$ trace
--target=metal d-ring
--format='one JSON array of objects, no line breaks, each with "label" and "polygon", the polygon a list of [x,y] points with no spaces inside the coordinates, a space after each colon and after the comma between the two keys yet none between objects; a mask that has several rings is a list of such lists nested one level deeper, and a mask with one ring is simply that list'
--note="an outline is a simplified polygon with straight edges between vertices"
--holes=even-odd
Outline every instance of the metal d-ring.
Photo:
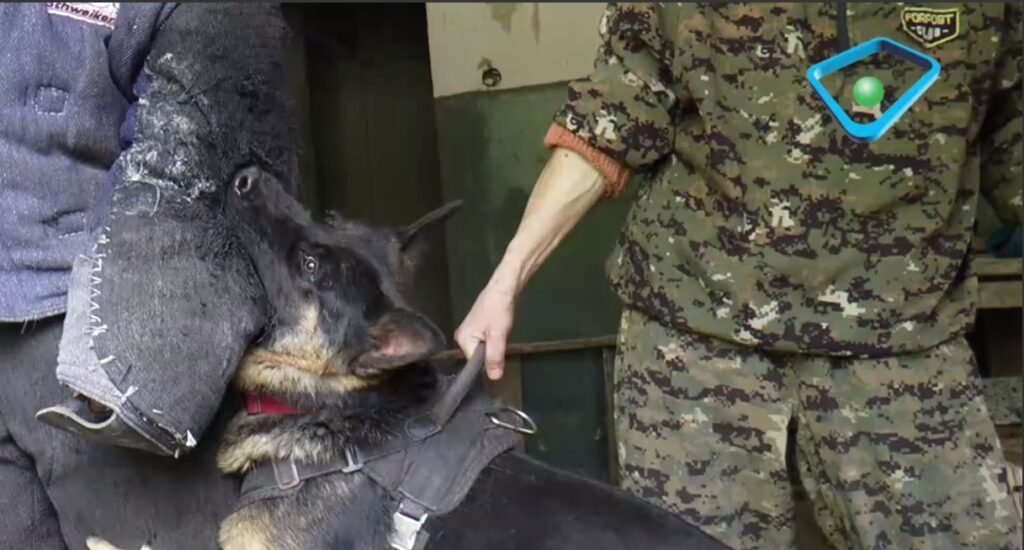
[{"label": "metal d-ring", "polygon": [[[485,412],[485,416],[496,426],[511,430],[526,435],[532,435],[536,433],[538,429],[536,424],[527,414],[522,411],[510,406],[505,406],[495,411]],[[511,424],[499,419],[496,412],[508,411],[513,413],[523,421],[523,426]]]}]

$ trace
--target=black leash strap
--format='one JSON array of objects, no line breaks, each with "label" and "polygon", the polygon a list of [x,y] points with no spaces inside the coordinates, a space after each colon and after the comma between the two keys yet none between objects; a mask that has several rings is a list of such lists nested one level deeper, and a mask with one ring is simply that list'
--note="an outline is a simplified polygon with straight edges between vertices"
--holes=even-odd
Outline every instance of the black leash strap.
[{"label": "black leash strap", "polygon": [[471,389],[485,362],[485,345],[482,341],[476,348],[470,358],[460,371],[452,383],[434,406],[430,412],[430,417],[437,427],[443,427]]}]

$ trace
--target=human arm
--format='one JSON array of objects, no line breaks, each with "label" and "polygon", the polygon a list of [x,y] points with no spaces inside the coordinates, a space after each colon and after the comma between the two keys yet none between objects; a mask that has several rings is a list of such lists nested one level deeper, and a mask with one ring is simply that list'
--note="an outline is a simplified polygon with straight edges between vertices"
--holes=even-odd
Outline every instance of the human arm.
[{"label": "human arm", "polygon": [[486,342],[486,364],[488,376],[493,379],[500,378],[504,367],[505,346],[514,318],[515,302],[529,280],[565,237],[604,193],[605,185],[602,176],[586,159],[569,149],[558,148],[553,153],[538,179],[530,197],[516,233],[510,242],[499,264],[463,322],[454,334],[460,349],[470,358],[478,342]]},{"label": "human arm", "polygon": [[669,27],[664,9],[653,4],[631,5],[609,4],[600,25],[601,44],[592,74],[569,84],[568,98],[556,115],[544,143],[555,151],[538,180],[519,227],[500,263],[456,333],[456,342],[468,358],[478,342],[486,342],[488,375],[493,379],[500,378],[503,369],[505,346],[513,322],[515,303],[530,277],[600,197],[619,195],[632,172],[645,170],[671,152],[674,135],[674,111],[686,95],[672,71],[674,45],[663,27]]}]

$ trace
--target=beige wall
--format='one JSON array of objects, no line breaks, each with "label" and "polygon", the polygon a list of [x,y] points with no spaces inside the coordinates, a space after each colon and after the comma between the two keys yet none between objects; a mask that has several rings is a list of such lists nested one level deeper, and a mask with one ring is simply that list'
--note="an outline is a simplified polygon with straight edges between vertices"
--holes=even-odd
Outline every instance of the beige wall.
[{"label": "beige wall", "polygon": [[[604,7],[604,3],[427,3],[427,15],[432,77],[435,97],[443,97],[471,91],[501,90],[564,81],[584,75],[591,69],[598,42],[598,25]],[[481,76],[488,62],[502,74],[500,85],[488,89],[482,82]]]}]

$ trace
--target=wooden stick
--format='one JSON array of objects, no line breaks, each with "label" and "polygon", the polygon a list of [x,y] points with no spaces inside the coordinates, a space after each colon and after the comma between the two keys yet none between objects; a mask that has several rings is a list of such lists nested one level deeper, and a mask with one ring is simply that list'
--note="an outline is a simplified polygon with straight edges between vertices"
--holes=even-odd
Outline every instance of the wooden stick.
[{"label": "wooden stick", "polygon": [[[601,336],[571,339],[509,344],[506,348],[506,356],[517,356],[591,349],[600,349],[616,346],[617,336],[613,334]],[[432,362],[464,361],[464,357],[460,349],[442,351],[431,358]]]}]

